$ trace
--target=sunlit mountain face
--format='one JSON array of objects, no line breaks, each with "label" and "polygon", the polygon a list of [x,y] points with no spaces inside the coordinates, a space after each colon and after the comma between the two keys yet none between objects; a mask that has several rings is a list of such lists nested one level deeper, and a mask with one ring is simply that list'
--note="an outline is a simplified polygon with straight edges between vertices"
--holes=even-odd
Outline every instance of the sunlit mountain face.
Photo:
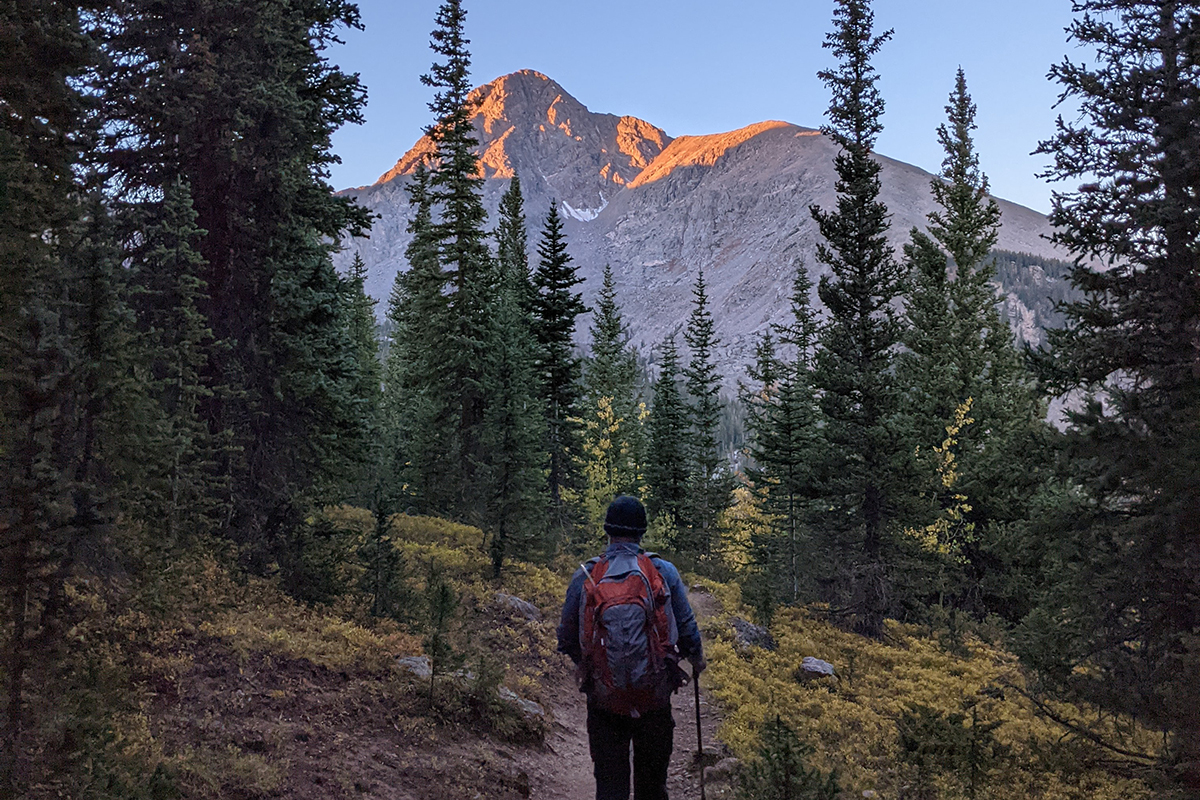
[{"label": "sunlit mountain face", "polygon": [[[567,219],[568,246],[584,279],[585,302],[598,290],[603,266],[611,263],[634,343],[645,355],[686,321],[698,270],[703,270],[721,344],[719,359],[730,389],[752,356],[755,336],[785,315],[795,268],[802,264],[816,281],[822,270],[814,255],[818,235],[808,207],[831,207],[835,202],[834,143],[815,129],[778,121],[759,122],[732,132],[675,138],[646,120],[591,111],[550,78],[528,69],[499,78],[474,90],[476,132],[487,207],[493,215],[512,175],[520,175],[529,220],[531,249],[536,247],[542,219],[554,198]],[[369,266],[368,292],[385,300],[397,272],[408,268],[404,258],[410,209],[404,187],[417,164],[432,155],[433,143],[423,136],[373,185],[346,191],[379,216],[369,239],[347,241],[338,263],[345,267],[357,252]],[[891,237],[898,254],[913,227],[924,228],[933,206],[928,171],[882,156],[882,198],[892,215]],[[1000,199],[1004,218],[998,248],[1047,258],[1062,257],[1044,238],[1051,230],[1045,215]],[[1020,335],[1037,340],[1039,321],[1012,285],[1006,309]],[[1034,284],[1036,275],[1007,270],[1008,282]],[[808,111],[814,123],[820,120],[821,108]],[[577,331],[581,341],[586,337],[586,321]]]}]

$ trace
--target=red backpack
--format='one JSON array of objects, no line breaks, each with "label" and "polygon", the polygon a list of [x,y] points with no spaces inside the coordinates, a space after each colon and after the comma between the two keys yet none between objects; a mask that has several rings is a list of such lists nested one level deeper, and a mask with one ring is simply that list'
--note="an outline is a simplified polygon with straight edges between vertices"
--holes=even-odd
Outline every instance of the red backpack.
[{"label": "red backpack", "polygon": [[580,607],[581,672],[584,688],[592,702],[607,711],[637,717],[642,712],[667,705],[671,694],[687,677],[678,667],[677,630],[670,604],[670,591],[648,553],[607,553],[585,565],[584,597]]}]

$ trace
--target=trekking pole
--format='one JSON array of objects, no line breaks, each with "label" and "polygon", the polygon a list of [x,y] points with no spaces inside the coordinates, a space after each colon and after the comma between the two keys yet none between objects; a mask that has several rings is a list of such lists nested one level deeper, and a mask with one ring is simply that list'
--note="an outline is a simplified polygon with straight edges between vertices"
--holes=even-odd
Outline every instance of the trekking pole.
[{"label": "trekking pole", "polygon": [[701,800],[706,800],[705,778],[704,773],[705,768],[702,739],[700,703],[699,670],[693,664],[693,680],[694,688],[697,743],[698,748],[697,755],[697,762],[699,766],[700,780]]}]

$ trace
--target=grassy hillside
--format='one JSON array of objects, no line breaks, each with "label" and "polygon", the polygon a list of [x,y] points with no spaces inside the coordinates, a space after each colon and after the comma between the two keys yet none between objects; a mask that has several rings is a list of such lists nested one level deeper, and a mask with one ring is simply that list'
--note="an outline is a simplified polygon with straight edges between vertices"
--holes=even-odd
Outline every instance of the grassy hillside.
[{"label": "grassy hillside", "polygon": [[[288,597],[273,580],[246,576],[220,546],[197,546],[184,553],[149,555],[139,571],[154,577],[137,587],[119,577],[73,583],[70,590],[76,617],[65,674],[33,699],[41,722],[30,744],[42,773],[31,777],[32,797],[158,798],[357,797],[405,798],[526,797],[531,788],[519,754],[538,749],[551,720],[524,712],[501,688],[539,704],[564,681],[561,658],[553,653],[553,617],[531,621],[496,599],[497,589],[519,595],[551,613],[566,584],[547,568],[514,564],[500,585],[483,579],[490,566],[479,530],[432,519],[396,517],[390,531],[410,594],[404,620],[374,619],[367,612],[370,600],[358,591],[346,591],[329,604],[307,605]],[[422,654],[428,631],[423,598],[431,562],[459,600],[446,631],[452,652],[443,670],[461,674],[440,679],[431,706],[428,681],[398,664],[398,659]],[[330,554],[356,548],[373,524],[367,512],[341,508],[310,524],[329,534]],[[348,558],[331,580],[351,587],[361,566]]]},{"label": "grassy hillside", "polygon": [[[779,715],[813,751],[808,765],[837,773],[846,796],[941,798],[1144,798],[1151,793],[1137,764],[1091,743],[1085,731],[1103,733],[1106,740],[1125,743],[1131,751],[1154,753],[1160,742],[1130,721],[1059,703],[1049,709],[1085,732],[1069,736],[1066,728],[1040,715],[1026,695],[1031,689],[1013,655],[973,637],[944,647],[928,630],[889,622],[886,639],[879,643],[840,630],[797,608],[778,611],[771,627],[779,649],[738,648],[726,620],[710,622],[710,684],[724,711],[723,739],[738,757],[754,759],[763,722]],[[837,677],[805,680],[798,668],[806,655],[833,663]],[[740,600],[736,586],[714,587],[728,609],[737,609]]]},{"label": "grassy hillside", "polygon": [[[563,702],[578,704],[567,663],[554,652],[554,625],[572,563],[550,568],[516,562],[494,583],[483,535],[476,529],[429,518],[396,516],[388,529],[388,544],[398,552],[404,607],[392,619],[373,618],[361,587],[364,564],[354,557],[374,528],[368,512],[336,508],[309,522],[324,543],[333,600],[309,605],[291,598],[271,579],[250,577],[235,566],[234,554],[215,545],[172,554],[145,554],[139,572],[153,577],[135,586],[118,571],[106,581],[77,581],[69,586],[75,616],[64,674],[43,683],[41,725],[30,743],[45,771],[32,779],[33,797],[130,798],[510,798],[540,796],[555,782],[541,768],[565,757],[543,743]],[[763,723],[778,715],[813,749],[808,764],[837,775],[846,797],[933,798],[1139,798],[1150,793],[1137,769],[1037,714],[1023,693],[1030,689],[1012,655],[974,638],[945,648],[927,631],[891,624],[886,642],[869,641],[837,629],[798,609],[780,610],[771,627],[780,647],[774,652],[737,646],[728,619],[745,614],[737,585],[700,581],[710,597],[705,625],[711,668],[703,682],[725,715],[721,735],[728,750],[745,761],[755,759]],[[442,631],[449,646],[431,704],[429,683],[399,661],[434,651],[429,588],[444,579],[458,603]],[[1135,726],[1066,705],[1054,712],[1143,752],[1153,752],[1157,742]],[[803,681],[796,671],[805,655],[834,663],[838,677]],[[574,768],[587,783],[586,749],[576,749]],[[515,702],[514,695],[541,705],[540,715]],[[506,596],[520,597],[538,610],[515,608]]]}]

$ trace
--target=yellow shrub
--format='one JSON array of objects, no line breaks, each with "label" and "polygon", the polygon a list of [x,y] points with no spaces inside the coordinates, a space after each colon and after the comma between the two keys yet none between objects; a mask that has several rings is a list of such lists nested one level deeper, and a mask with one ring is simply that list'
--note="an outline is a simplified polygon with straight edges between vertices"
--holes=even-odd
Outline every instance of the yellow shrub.
[{"label": "yellow shrub", "polygon": [[484,552],[486,548],[485,536],[481,530],[475,527],[464,525],[433,517],[411,516],[397,513],[390,520],[391,534],[395,540],[404,542],[433,545]]},{"label": "yellow shrub", "polygon": [[[1050,800],[1114,800],[1149,796],[1148,788],[1140,782],[1116,776],[1080,759],[1066,772],[1047,767],[1041,754],[1061,747],[1063,729],[1039,717],[1017,689],[1026,687],[1014,656],[978,641],[969,642],[971,657],[962,659],[940,651],[935,642],[920,637],[914,628],[889,623],[886,643],[868,640],[819,621],[794,608],[778,612],[772,630],[780,646],[774,653],[753,649],[747,654],[736,651],[726,625],[713,625],[720,637],[709,645],[708,683],[726,712],[720,736],[737,756],[747,758],[757,752],[759,728],[768,715],[780,714],[815,750],[810,763],[825,770],[838,769],[843,785],[855,795],[873,789],[881,797],[896,797],[912,779],[899,751],[896,721],[914,705],[923,705],[949,715],[973,704],[980,722],[1000,722],[993,736],[1009,755],[978,795],[983,798],[1029,797]],[[834,663],[838,679],[798,680],[795,674],[804,656],[812,656]],[[713,594],[722,594],[726,609],[736,610],[733,591],[708,584]],[[1150,732],[1139,732],[1137,746],[1147,752],[1156,752]],[[1078,718],[1081,710],[1064,708],[1059,711]]]}]

